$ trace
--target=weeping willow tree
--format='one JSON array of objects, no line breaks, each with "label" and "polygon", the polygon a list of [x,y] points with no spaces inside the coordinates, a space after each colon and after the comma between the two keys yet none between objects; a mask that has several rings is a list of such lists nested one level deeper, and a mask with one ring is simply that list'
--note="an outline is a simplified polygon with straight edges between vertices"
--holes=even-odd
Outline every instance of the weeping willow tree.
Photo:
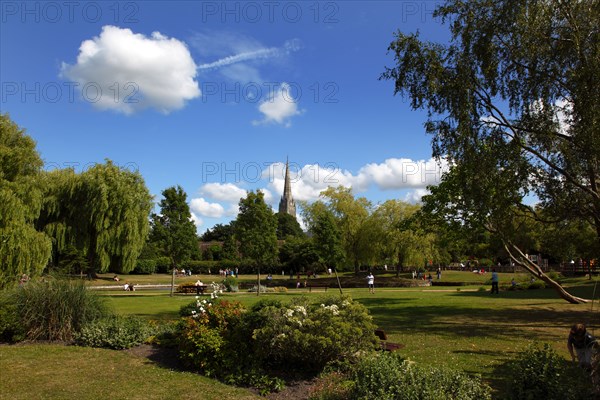
[{"label": "weeping willow tree", "polygon": [[33,222],[38,217],[42,204],[42,192],[40,184],[41,170],[43,163],[35,149],[35,142],[9,118],[8,114],[0,114],[0,289],[17,282],[22,274],[33,276],[40,274],[43,270],[50,256],[51,248],[51,240],[43,233],[36,231]]},{"label": "weeping willow tree", "polygon": [[81,174],[77,174],[71,170],[57,170],[46,175],[47,191],[38,225],[53,239],[55,257],[59,258],[71,245],[86,256],[89,275],[110,271],[125,273],[130,272],[133,268],[149,233],[149,216],[152,206],[152,199],[140,174],[118,167],[109,160],[105,163],[96,165]]}]

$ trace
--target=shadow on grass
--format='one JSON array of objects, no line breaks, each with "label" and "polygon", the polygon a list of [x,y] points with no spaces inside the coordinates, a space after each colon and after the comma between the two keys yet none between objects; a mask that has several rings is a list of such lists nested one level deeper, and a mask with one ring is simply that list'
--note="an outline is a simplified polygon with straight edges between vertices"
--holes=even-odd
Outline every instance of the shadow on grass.
[{"label": "shadow on grass", "polygon": [[[498,339],[517,335],[525,339],[536,339],[538,335],[534,328],[555,328],[563,325],[567,329],[576,321],[588,321],[590,317],[590,311],[587,307],[576,310],[570,309],[558,310],[545,307],[541,308],[517,307],[476,308],[454,305],[415,306],[403,307],[402,303],[408,300],[388,299],[360,299],[360,302],[367,306],[376,323],[388,333],[399,333],[409,331],[413,333],[430,333],[434,331],[441,336],[454,337],[486,337]],[[473,292],[467,296],[478,297]]]},{"label": "shadow on grass", "polygon": [[[534,289],[512,290],[502,290],[495,296],[513,299],[560,299],[559,295],[553,288],[546,288],[544,289]],[[593,281],[588,284],[583,284],[576,287],[567,287],[565,288],[567,292],[575,296],[587,299],[596,301],[600,300],[600,285],[596,286]],[[460,291],[458,290],[453,294],[458,296],[477,297],[491,296],[489,288],[488,286],[486,290],[470,291]]]}]

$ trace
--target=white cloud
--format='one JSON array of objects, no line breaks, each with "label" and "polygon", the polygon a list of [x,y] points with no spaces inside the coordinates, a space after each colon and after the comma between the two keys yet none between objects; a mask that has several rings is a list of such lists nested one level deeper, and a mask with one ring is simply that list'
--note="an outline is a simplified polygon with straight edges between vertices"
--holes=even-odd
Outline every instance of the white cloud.
[{"label": "white cloud", "polygon": [[196,66],[185,44],[174,38],[169,38],[156,31],[150,37],[117,27],[108,25],[103,27],[100,35],[81,44],[77,61],[73,66],[63,62],[60,75],[78,83],[84,98],[101,110],[112,110],[128,114],[147,108],[153,108],[165,113],[182,108],[186,101],[196,98],[201,94],[195,79],[197,73]]},{"label": "white cloud", "polygon": [[447,169],[447,163],[443,159],[441,167],[435,159],[412,161],[414,160],[403,158],[393,158],[385,160],[382,164],[368,164],[361,168],[356,178],[357,186],[362,188],[365,185],[374,184],[382,190],[393,189],[416,188],[422,188],[428,185],[435,185],[440,183],[442,172]]},{"label": "white cloud", "polygon": [[191,219],[194,224],[198,230],[204,223],[204,221],[200,218],[198,216],[197,217],[193,211],[191,214]]},{"label": "white cloud", "polygon": [[238,203],[240,199],[246,197],[247,193],[245,189],[240,188],[232,183],[207,183],[201,187],[200,192],[203,196],[207,197],[214,200],[227,202],[230,203]]},{"label": "white cloud", "polygon": [[[355,174],[340,168],[333,163],[329,163],[322,166],[318,164],[308,164],[302,167],[290,163],[290,178],[292,185],[293,198],[297,200],[312,201],[316,200],[321,192],[330,186],[335,187],[339,186],[352,187],[355,193],[366,191],[373,186],[380,190],[397,190],[414,188],[419,190],[415,196],[424,192],[426,186],[439,184],[441,180],[441,175],[447,168],[447,163],[443,160],[441,166],[434,159],[414,161],[406,158],[390,158],[379,164],[373,163],[365,165]],[[274,193],[281,194],[284,187],[285,163],[274,163],[263,171],[263,179],[268,179],[270,187]]]},{"label": "white cloud", "polygon": [[427,189],[416,189],[412,191],[411,191],[406,195],[404,199],[406,202],[414,204],[423,202],[422,201],[422,197],[430,193]]},{"label": "white cloud", "polygon": [[225,214],[225,209],[221,204],[217,203],[211,203],[207,201],[203,198],[195,198],[190,201],[190,208],[193,213],[198,214],[205,217],[214,218],[222,218]]},{"label": "white cloud", "polygon": [[299,110],[298,107],[297,100],[293,94],[290,85],[284,82],[280,86],[278,90],[260,104],[258,108],[263,115],[263,119],[252,121],[253,125],[257,125],[274,123],[283,125],[287,127],[291,126],[291,117],[301,114],[303,111]]}]

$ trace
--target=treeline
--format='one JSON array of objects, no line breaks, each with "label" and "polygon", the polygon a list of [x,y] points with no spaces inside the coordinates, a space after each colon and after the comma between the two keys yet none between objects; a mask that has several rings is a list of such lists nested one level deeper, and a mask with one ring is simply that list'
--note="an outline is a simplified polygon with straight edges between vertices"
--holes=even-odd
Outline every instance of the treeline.
[{"label": "treeline", "polygon": [[[227,225],[218,224],[198,238],[184,190],[179,185],[163,190],[158,213],[153,212],[153,200],[140,174],[117,166],[108,160],[77,174],[73,169],[43,170],[43,163],[35,148],[35,142],[4,113],[0,118],[0,287],[16,283],[24,273],[30,277],[52,270],[91,276],[100,273],[149,273],[170,271],[174,268],[184,268],[200,273],[229,268],[245,273],[254,273],[261,270],[265,273],[321,272],[327,269],[352,270],[387,265],[389,269],[426,268],[475,258],[491,264],[509,262],[501,237],[482,224],[478,227],[444,220],[426,202],[424,207],[397,200],[374,204],[363,197],[356,197],[348,187],[327,188],[314,203],[301,202],[302,218],[306,225],[305,233],[292,215],[274,213],[266,203],[262,191],[252,192],[240,200],[238,217]],[[521,220],[514,219],[510,222],[518,229],[512,241],[531,254],[542,254],[555,262],[579,258],[590,259],[599,252],[593,226],[581,219],[563,219],[554,223],[540,222],[523,216]],[[202,250],[198,243],[202,242],[216,242]],[[545,209],[536,211],[543,221]]]}]

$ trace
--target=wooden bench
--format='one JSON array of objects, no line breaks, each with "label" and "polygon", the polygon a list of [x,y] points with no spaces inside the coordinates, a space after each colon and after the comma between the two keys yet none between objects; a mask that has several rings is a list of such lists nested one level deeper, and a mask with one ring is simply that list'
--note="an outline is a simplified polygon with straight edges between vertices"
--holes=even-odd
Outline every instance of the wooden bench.
[{"label": "wooden bench", "polygon": [[404,347],[404,345],[396,343],[388,342],[388,338],[386,333],[382,330],[378,329],[374,331],[375,334],[380,340],[381,351],[396,351]]},{"label": "wooden bench", "polygon": [[208,287],[208,285],[183,285],[178,287],[178,292],[186,294],[189,293],[195,293],[199,295],[203,295],[205,291]]},{"label": "wooden bench", "polygon": [[324,289],[326,292],[329,286],[325,285],[310,285],[308,286],[309,292],[313,292],[312,291],[313,288],[317,289],[322,288],[320,289]]}]

